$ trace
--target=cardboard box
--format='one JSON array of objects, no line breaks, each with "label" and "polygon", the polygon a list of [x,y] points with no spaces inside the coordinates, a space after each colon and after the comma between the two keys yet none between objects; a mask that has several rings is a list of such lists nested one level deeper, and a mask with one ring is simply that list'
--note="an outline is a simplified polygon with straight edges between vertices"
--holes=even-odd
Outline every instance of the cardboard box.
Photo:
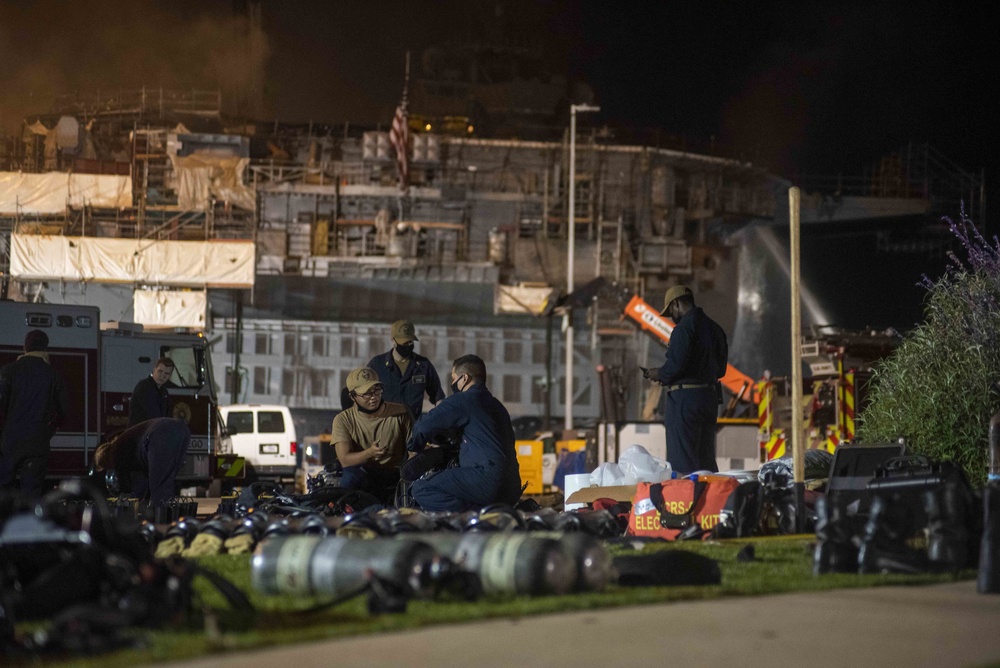
[{"label": "cardboard box", "polygon": [[622,501],[631,502],[636,490],[636,485],[626,485],[622,486],[607,486],[603,487],[595,486],[580,489],[572,494],[569,498],[565,500],[565,503],[591,503],[596,500],[602,498],[610,498],[616,501]]}]

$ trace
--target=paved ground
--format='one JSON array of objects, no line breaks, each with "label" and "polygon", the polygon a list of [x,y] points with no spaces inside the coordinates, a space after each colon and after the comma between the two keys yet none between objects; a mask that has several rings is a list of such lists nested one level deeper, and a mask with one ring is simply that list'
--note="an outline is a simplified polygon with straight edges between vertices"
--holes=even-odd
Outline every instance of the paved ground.
[{"label": "paved ground", "polygon": [[968,666],[1000,663],[1000,596],[977,595],[974,581],[922,587],[889,587],[665,604],[434,627],[422,630],[283,647],[251,653],[219,655],[177,665],[187,668],[246,668],[247,664],[302,668],[314,666],[533,666],[560,667],[641,665],[764,667],[882,666]]}]

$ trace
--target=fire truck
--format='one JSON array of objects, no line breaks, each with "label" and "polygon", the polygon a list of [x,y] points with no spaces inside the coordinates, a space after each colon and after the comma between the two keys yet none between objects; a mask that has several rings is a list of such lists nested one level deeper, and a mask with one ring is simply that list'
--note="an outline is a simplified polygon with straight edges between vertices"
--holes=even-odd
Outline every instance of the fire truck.
[{"label": "fire truck", "polygon": [[[894,329],[855,331],[832,327],[819,327],[803,338],[802,359],[806,373],[803,379],[803,427],[806,447],[833,452],[838,445],[855,440],[856,420],[868,402],[868,391],[875,364],[892,353],[903,340]],[[766,377],[757,383],[760,460],[764,462],[790,454],[791,448],[787,435],[792,413],[791,377]]]},{"label": "fire truck", "polygon": [[232,467],[231,445],[219,416],[209,347],[202,334],[181,330],[145,331],[141,325],[130,323],[101,323],[99,308],[88,306],[2,301],[0,305],[0,366],[13,361],[23,352],[23,340],[28,331],[39,328],[49,336],[49,361],[64,381],[68,397],[67,418],[50,443],[49,476],[56,479],[86,474],[98,444],[106,437],[127,426],[131,393],[137,382],[149,374],[158,358],[167,357],[174,361],[175,369],[168,383],[170,417],[185,420],[193,436],[177,482],[186,485],[206,485]]}]

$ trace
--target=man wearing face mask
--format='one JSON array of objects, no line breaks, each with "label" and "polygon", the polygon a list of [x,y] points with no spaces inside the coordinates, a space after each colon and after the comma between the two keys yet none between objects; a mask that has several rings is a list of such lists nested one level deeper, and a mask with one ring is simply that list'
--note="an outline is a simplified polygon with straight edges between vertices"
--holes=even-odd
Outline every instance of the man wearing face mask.
[{"label": "man wearing face mask", "polygon": [[432,405],[437,405],[444,397],[439,376],[430,360],[414,352],[414,342],[418,341],[413,323],[406,320],[400,320],[393,323],[391,330],[393,349],[370,360],[368,366],[375,370],[384,388],[384,401],[403,403],[409,408],[415,420],[421,416],[423,409],[424,395],[428,397]]},{"label": "man wearing face mask", "polygon": [[494,503],[515,504],[521,495],[521,482],[515,448],[515,436],[508,411],[486,388],[486,368],[482,359],[474,355],[466,355],[455,360],[451,373],[453,394],[417,422],[406,448],[412,452],[421,452],[429,444],[457,433],[461,435],[458,466],[415,481],[411,488],[413,498],[422,509],[429,511],[462,511],[479,508]]},{"label": "man wearing face mask", "polygon": [[701,470],[718,471],[715,455],[718,407],[722,400],[720,380],[726,373],[728,348],[725,332],[695,304],[692,291],[687,286],[673,286],[666,293],[662,315],[667,315],[675,324],[666,353],[665,363],[658,369],[643,369],[643,377],[664,385],[667,458],[674,470],[683,473]]},{"label": "man wearing face mask", "polygon": [[361,367],[349,372],[346,385],[354,405],[335,416],[331,431],[331,440],[344,471],[340,486],[351,489],[360,489],[381,497],[399,482],[399,467],[406,458],[405,444],[411,435],[413,422],[407,407],[401,404],[383,401],[384,391],[377,375],[371,368]]}]

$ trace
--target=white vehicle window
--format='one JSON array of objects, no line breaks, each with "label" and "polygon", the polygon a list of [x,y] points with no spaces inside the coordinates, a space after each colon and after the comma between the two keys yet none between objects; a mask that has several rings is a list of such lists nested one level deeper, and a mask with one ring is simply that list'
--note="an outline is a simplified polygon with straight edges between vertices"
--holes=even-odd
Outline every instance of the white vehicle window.
[{"label": "white vehicle window", "polygon": [[233,431],[238,434],[244,434],[253,433],[253,414],[249,411],[235,411],[228,414],[226,422],[228,430]]},{"label": "white vehicle window", "polygon": [[277,411],[258,411],[258,433],[282,433],[286,430],[282,413]]}]

